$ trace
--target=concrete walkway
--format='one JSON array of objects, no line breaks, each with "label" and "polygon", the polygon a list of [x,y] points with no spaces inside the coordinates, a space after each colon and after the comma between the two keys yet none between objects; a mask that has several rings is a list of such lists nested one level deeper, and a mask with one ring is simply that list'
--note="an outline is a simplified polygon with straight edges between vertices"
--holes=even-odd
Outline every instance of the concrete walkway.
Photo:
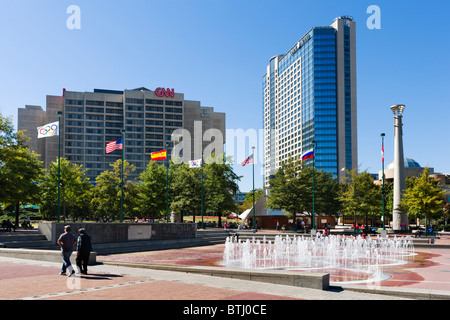
[{"label": "concrete walkway", "polygon": [[[270,301],[304,300],[351,301],[397,300],[418,299],[423,300],[450,299],[450,249],[430,247],[419,250],[423,252],[423,260],[404,268],[390,270],[393,278],[380,283],[358,284],[344,283],[329,290],[311,289],[277,284],[217,277],[166,270],[160,270],[99,264],[90,267],[88,275],[69,277],[59,275],[61,263],[55,262],[0,257],[0,300],[153,300],[182,301],[177,305],[188,306],[190,301],[243,301],[250,300],[252,304]],[[193,249],[206,255],[210,248],[206,247],[134,253],[120,255],[121,259],[162,259],[159,263],[171,264],[163,258],[170,256],[187,257]],[[439,243],[450,243],[450,238],[439,239]],[[115,258],[119,255],[113,255],[108,258]],[[96,260],[101,261],[102,256]]]},{"label": "concrete walkway", "polygon": [[88,275],[69,277],[59,275],[61,263],[0,257],[0,281],[1,285],[0,296],[1,300],[17,299],[22,300],[39,300],[43,299],[58,300],[239,300],[289,300],[293,299],[312,300],[403,300],[399,297],[382,295],[343,290],[320,290],[242,280],[222,278],[178,272],[156,270],[105,265],[90,266]]}]

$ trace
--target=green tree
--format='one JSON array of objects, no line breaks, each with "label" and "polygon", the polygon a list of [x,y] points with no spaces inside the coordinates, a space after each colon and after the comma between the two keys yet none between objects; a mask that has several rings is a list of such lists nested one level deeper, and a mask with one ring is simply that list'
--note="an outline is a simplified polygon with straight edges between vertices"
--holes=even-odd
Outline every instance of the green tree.
[{"label": "green tree", "polygon": [[379,214],[381,210],[382,205],[381,188],[373,183],[373,180],[368,172],[366,171],[359,173],[357,168],[352,170],[346,170],[346,176],[344,179],[345,184],[342,184],[342,188],[340,198],[344,215],[350,215],[354,217],[355,225],[358,217],[364,217],[367,225],[367,219],[370,214]]},{"label": "green tree", "polygon": [[297,219],[295,215],[305,213],[312,215],[313,211],[313,172],[314,174],[314,213],[325,215],[333,215],[338,213],[340,209],[339,194],[339,181],[329,173],[308,166],[304,166],[299,157],[291,158],[284,162],[281,167],[275,175],[275,178],[270,181],[270,193],[268,199],[267,206],[272,209],[283,210],[290,217]]},{"label": "green tree", "polygon": [[195,221],[195,215],[201,213],[201,169],[189,168],[188,164],[171,165],[171,185],[170,189],[171,193],[171,197],[170,210],[181,214],[182,217],[184,213],[191,213],[194,217],[194,223]]},{"label": "green tree", "polygon": [[164,166],[152,161],[147,164],[146,170],[141,173],[137,187],[137,200],[136,215],[140,218],[147,216],[151,216],[153,220],[161,217],[161,213],[166,210],[166,170]]},{"label": "green tree", "polygon": [[296,218],[296,214],[307,212],[308,205],[307,203],[312,200],[312,183],[309,187],[300,177],[300,173],[302,169],[301,162],[298,157],[296,158],[290,158],[285,161],[270,181],[269,194],[266,204],[267,208],[278,210],[283,210],[288,217]]},{"label": "green tree", "polygon": [[[121,172],[122,160],[120,159],[111,165],[110,163],[111,169],[103,172],[96,178],[96,184],[93,190],[93,197],[91,202],[95,213],[98,217],[105,217],[114,220],[118,219],[120,217],[121,205]],[[137,188],[134,181],[129,179],[130,174],[135,171],[135,166],[129,163],[125,159],[124,164],[124,217],[126,216],[132,218],[134,212],[134,208],[136,208]]]},{"label": "green tree", "polygon": [[237,183],[241,178],[235,174],[230,163],[230,161],[223,156],[224,161],[207,162],[204,169],[205,179],[204,185],[205,203],[205,207],[207,211],[218,215],[218,225],[221,226],[221,217],[235,210],[234,195],[238,189],[238,185]]},{"label": "green tree", "polygon": [[445,204],[445,192],[442,190],[437,181],[430,177],[429,176],[429,169],[426,167],[421,177],[412,180],[412,186],[407,188],[402,198],[401,204],[401,208],[406,211],[410,217],[422,219],[425,218],[425,226],[427,226],[428,221],[431,219],[439,219],[442,215]]},{"label": "green tree", "polygon": [[[83,219],[88,218],[91,211],[90,201],[92,197],[92,191],[93,187],[86,175],[87,170],[83,170],[82,166],[70,162],[64,158],[60,158],[61,178],[62,182],[61,189],[61,199],[60,199],[63,217],[63,221],[71,215],[72,220]],[[50,165],[40,185],[40,209],[42,216],[46,219],[52,220],[57,218],[57,201],[58,179],[58,162],[54,161]]]},{"label": "green tree", "polygon": [[42,162],[38,160],[39,155],[31,151],[25,143],[30,139],[24,135],[22,131],[15,132],[11,120],[0,115],[0,186],[0,202],[6,205],[11,205],[15,206],[15,224],[19,226],[19,209],[21,204],[33,204],[37,199],[39,189],[37,184],[43,172],[42,166]]}]

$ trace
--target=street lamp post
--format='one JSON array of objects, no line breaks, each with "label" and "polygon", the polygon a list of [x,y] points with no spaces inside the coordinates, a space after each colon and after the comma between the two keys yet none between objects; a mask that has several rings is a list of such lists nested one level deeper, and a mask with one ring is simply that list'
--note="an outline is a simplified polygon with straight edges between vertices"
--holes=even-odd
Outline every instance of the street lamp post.
[{"label": "street lamp post", "polygon": [[125,134],[124,136],[125,130],[123,129],[121,130],[122,138],[122,154],[121,173],[121,208],[120,221],[122,224],[124,215],[123,211],[124,201],[124,163],[125,143],[125,139],[124,141]]},{"label": "street lamp post", "polygon": [[61,179],[61,175],[60,160],[61,154],[60,156],[61,144],[61,129],[60,131],[61,123],[61,119],[62,111],[58,111],[57,114],[59,118],[58,121],[58,192],[57,203],[58,201],[57,208],[57,221],[60,222],[60,207],[61,209],[60,203],[60,199]]}]

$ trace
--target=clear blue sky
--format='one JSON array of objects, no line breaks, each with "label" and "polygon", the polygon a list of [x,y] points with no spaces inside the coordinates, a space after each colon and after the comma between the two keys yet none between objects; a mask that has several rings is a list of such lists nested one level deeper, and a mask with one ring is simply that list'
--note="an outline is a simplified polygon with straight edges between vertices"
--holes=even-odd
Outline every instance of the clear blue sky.
[{"label": "clear blue sky", "polygon": [[[434,167],[437,172],[450,173],[449,119],[450,113],[450,40],[448,26],[450,7],[449,1],[323,0],[310,1],[292,0],[267,1],[263,0],[133,0],[129,1],[83,0],[0,0],[0,112],[17,123],[17,109],[28,104],[45,106],[46,95],[61,95],[63,87],[74,91],[91,91],[95,88],[122,89],[168,87],[185,94],[185,99],[201,101],[203,106],[213,107],[217,111],[227,113],[227,129],[262,129],[262,77],[271,56],[285,53],[313,26],[329,26],[337,16],[352,15],[357,23],[358,151],[360,168],[376,174],[381,168],[381,132],[385,132],[385,154],[387,163],[392,162],[394,145],[392,113],[389,108],[394,104],[405,104],[404,123],[404,155],[414,159],[424,166]],[[72,4],[81,8],[81,30],[70,30],[66,27],[67,9]],[[371,15],[366,12],[369,5],[377,5],[381,10],[381,30],[367,29],[366,22]],[[244,177],[240,185],[242,191],[252,190],[252,167],[236,165],[236,172]],[[255,187],[262,187],[261,167],[259,163],[255,167]],[[243,159],[235,159],[239,164]]]}]

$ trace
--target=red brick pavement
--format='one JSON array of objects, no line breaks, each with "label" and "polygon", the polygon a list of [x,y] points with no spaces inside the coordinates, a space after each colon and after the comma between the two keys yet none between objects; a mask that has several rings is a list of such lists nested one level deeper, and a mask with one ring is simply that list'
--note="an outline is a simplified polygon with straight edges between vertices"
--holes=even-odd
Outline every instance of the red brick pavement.
[{"label": "red brick pavement", "polygon": [[25,299],[70,300],[197,300],[295,300],[288,297],[250,292],[185,283],[168,281],[153,281],[143,277],[100,273],[94,273],[77,277],[68,277],[59,275],[60,268],[8,262],[0,262],[0,300]]},{"label": "red brick pavement", "polygon": [[[7,262],[3,259],[0,263],[0,300],[22,299],[81,300],[187,300],[287,300],[291,299],[284,296],[266,294],[214,287],[200,284],[191,284],[167,280],[153,280],[148,277],[105,273],[95,273],[85,276],[68,278],[59,275],[60,267],[56,264],[49,266],[38,263],[23,263],[18,260]],[[419,249],[415,250],[420,253],[413,263],[387,270],[392,275],[391,279],[376,284],[381,286],[417,289],[444,290],[450,292],[450,249]],[[139,262],[196,264],[203,259],[206,264],[216,264],[221,257],[220,252],[221,246],[204,247],[150,252],[111,256],[110,259],[129,260]],[[450,239],[441,239],[439,243],[449,243]],[[101,259],[107,257],[97,257]]]}]

